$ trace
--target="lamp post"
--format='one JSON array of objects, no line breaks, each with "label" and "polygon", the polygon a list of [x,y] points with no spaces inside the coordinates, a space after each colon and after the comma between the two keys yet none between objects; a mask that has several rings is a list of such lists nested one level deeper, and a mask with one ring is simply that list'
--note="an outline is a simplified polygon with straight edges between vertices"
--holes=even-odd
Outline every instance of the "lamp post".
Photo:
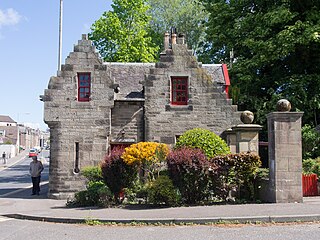
[{"label": "lamp post", "polygon": [[63,0],[60,0],[60,4],[59,19],[59,45],[58,62],[58,71],[62,70],[61,69],[61,65],[62,51],[62,26],[63,10]]}]

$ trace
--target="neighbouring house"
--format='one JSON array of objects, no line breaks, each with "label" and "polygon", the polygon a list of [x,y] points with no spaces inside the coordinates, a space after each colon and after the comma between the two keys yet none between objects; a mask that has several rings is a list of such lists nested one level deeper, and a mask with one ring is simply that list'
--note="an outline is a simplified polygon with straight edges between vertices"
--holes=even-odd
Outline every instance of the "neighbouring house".
[{"label": "neighbouring house", "polygon": [[20,124],[15,121],[9,116],[4,115],[0,115],[0,152],[3,152],[2,149],[6,149],[4,151],[8,153],[7,156],[11,156],[13,157],[17,155],[21,149],[29,149],[39,145],[41,139],[42,133],[39,129],[34,129],[30,127]]},{"label": "neighbouring house", "polygon": [[51,158],[49,172],[49,197],[60,199],[68,198],[76,192],[85,188],[85,182],[79,171],[85,166],[97,166],[113,146],[126,145],[142,141],[154,141],[173,145],[179,136],[187,130],[198,127],[208,129],[220,135],[227,129],[240,123],[240,113],[228,97],[228,88],[230,84],[226,64],[201,64],[187,47],[183,35],[176,36],[166,33],[164,42],[165,50],[161,53],[159,63],[125,63],[103,62],[91,41],[87,39],[87,35],[83,35],[65,61],[57,75],[50,78],[48,86],[41,98],[44,103],[44,120],[50,129]]},{"label": "neighbouring house", "polygon": [[0,149],[1,155],[4,151],[5,152],[7,157],[14,156],[18,153],[19,148],[18,127],[17,122],[16,122],[9,116],[4,115],[0,115]]},{"label": "neighbouring house", "polygon": [[17,122],[16,122],[9,116],[4,115],[0,115],[0,142],[1,144],[5,143],[10,144],[15,144],[17,143],[18,133],[17,126]]}]

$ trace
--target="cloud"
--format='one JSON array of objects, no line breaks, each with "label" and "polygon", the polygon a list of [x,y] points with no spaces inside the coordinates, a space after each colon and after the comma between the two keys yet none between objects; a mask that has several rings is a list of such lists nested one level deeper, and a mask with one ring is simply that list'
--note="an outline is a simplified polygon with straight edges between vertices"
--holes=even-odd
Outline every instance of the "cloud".
[{"label": "cloud", "polygon": [[1,10],[0,8],[0,29],[3,26],[10,26],[15,25],[19,23],[22,17],[18,12],[11,8],[10,8],[6,10]]}]

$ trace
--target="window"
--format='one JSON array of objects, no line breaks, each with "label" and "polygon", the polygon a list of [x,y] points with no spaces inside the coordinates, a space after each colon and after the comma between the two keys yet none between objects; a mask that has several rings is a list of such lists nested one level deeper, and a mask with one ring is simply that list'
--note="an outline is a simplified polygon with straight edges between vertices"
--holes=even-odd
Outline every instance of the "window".
[{"label": "window", "polygon": [[187,105],[188,101],[188,77],[172,77],[171,80],[171,104],[176,105]]},{"label": "window", "polygon": [[79,142],[75,142],[75,162],[74,173],[78,173],[80,172],[79,163]]},{"label": "window", "polygon": [[6,134],[6,130],[0,130],[0,137],[4,137]]},{"label": "window", "polygon": [[91,90],[90,88],[91,84],[91,77],[90,73],[78,73],[78,101],[85,102],[90,100],[90,96]]}]

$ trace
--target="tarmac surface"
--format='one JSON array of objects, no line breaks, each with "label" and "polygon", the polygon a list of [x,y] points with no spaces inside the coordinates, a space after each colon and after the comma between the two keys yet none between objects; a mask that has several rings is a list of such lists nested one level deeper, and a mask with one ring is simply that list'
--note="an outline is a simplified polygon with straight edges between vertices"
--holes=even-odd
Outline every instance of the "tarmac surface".
[{"label": "tarmac surface", "polygon": [[[108,223],[129,223],[133,222],[154,223],[188,223],[201,224],[223,222],[245,223],[252,222],[307,222],[320,221],[320,196],[303,198],[303,203],[242,204],[232,205],[195,206],[189,207],[161,208],[128,207],[110,208],[70,208],[66,207],[66,200],[60,200],[48,199],[46,195],[47,189],[47,182],[43,182],[40,196],[30,196],[30,187],[17,190],[9,194],[0,195],[0,216],[4,217],[52,222],[69,223],[81,223],[92,220]],[[19,156],[9,159],[5,167],[9,167],[17,163],[25,156],[26,152],[22,152]],[[0,172],[5,168],[1,165]]]}]

